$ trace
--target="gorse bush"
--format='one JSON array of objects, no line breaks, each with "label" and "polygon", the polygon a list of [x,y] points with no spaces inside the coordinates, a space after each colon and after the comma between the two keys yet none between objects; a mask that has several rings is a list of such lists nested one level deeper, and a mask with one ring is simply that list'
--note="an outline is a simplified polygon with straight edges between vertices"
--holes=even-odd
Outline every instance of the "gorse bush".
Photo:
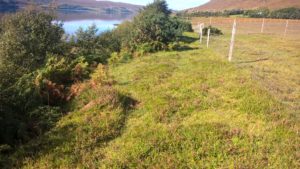
[{"label": "gorse bush", "polygon": [[192,27],[190,23],[181,20],[170,16],[171,12],[167,5],[166,1],[160,0],[155,0],[154,2],[148,5],[142,10],[139,13],[133,20],[132,22],[126,22],[120,25],[114,32],[121,37],[122,41],[122,48],[129,50],[131,53],[136,51],[139,53],[149,52],[153,52],[166,49],[166,46],[171,42],[177,41],[179,36],[181,36],[183,32],[188,31],[192,31]]},{"label": "gorse bush", "polygon": [[61,53],[62,48],[61,38],[64,32],[62,28],[62,25],[53,23],[54,18],[52,15],[42,12],[38,10],[32,9],[33,10],[28,10],[4,17],[1,21],[1,25],[2,29],[0,37],[0,57],[1,61],[5,64],[13,64],[22,67],[31,71],[43,65],[47,53]]},{"label": "gorse bush", "polygon": [[90,63],[94,62],[101,63],[106,63],[112,52],[119,52],[121,49],[120,41],[116,35],[112,32],[108,31],[109,32],[105,32],[100,35],[97,33],[99,32],[96,26],[97,25],[92,25],[87,29],[85,30],[81,27],[71,39],[72,47],[73,54],[85,57],[86,60]]},{"label": "gorse bush", "polygon": [[35,124],[30,118],[29,113],[38,107],[43,105],[42,99],[41,99],[34,83],[34,79],[37,74],[36,70],[42,67],[47,59],[47,53],[54,53],[59,54],[64,52],[63,42],[61,40],[64,32],[60,24],[54,23],[54,16],[51,14],[43,12],[37,9],[26,9],[26,10],[1,18],[0,45],[0,129],[0,144],[7,144],[14,145],[30,139],[36,134],[32,128]]},{"label": "gorse bush", "polygon": [[210,29],[210,35],[223,35],[223,34],[221,30],[217,28],[212,26],[208,26],[208,27],[203,28],[203,34],[206,35],[208,34],[208,30]]},{"label": "gorse bush", "polygon": [[172,17],[173,27],[176,28],[174,29],[178,31],[178,35],[181,36],[182,33],[185,32],[193,32],[193,29],[191,23],[187,21],[180,19],[176,17],[174,17],[173,19]]}]

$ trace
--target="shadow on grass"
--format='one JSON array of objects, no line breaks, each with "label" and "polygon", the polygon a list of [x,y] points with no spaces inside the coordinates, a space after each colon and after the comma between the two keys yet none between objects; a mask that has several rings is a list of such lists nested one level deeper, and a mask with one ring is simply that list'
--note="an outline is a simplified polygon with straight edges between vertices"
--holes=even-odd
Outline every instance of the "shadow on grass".
[{"label": "shadow on grass", "polygon": [[190,44],[191,43],[192,43],[198,40],[198,38],[191,37],[185,36],[181,36],[180,38],[179,36],[179,41]]},{"label": "shadow on grass", "polygon": [[174,50],[176,51],[180,51],[178,52],[191,50],[199,49],[197,48],[193,48],[189,46],[181,46],[178,48]]},{"label": "shadow on grass", "polygon": [[242,61],[237,61],[236,63],[240,64],[245,63],[253,63],[258,62],[267,61],[270,59],[268,58],[263,58],[254,60]]}]

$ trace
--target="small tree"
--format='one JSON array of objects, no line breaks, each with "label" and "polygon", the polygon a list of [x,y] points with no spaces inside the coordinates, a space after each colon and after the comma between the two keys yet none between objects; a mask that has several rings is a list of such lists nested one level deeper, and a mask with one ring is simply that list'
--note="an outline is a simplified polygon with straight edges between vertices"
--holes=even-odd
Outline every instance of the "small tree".
[{"label": "small tree", "polygon": [[0,59],[4,64],[8,63],[16,65],[22,67],[31,71],[36,69],[44,63],[45,59],[47,53],[60,53],[61,38],[64,32],[61,24],[53,24],[54,19],[55,19],[53,15],[43,12],[37,9],[31,9],[33,8],[11,15],[4,17],[1,21],[1,25],[0,48]]},{"label": "small tree", "polygon": [[102,63],[107,63],[108,59],[113,52],[119,52],[121,47],[121,42],[115,34],[109,31],[102,33],[99,36],[98,32],[98,28],[94,25],[92,25],[85,30],[81,27],[76,33],[74,38],[73,36],[74,42],[74,46],[76,49],[75,55],[76,54],[80,56],[84,56],[89,62],[93,62],[94,61]]},{"label": "small tree", "polygon": [[[154,2],[148,5],[134,18],[133,23],[133,31],[131,39],[131,43],[135,49],[138,45],[146,44],[155,44],[155,45],[159,44],[166,45],[171,41],[175,40],[178,34],[176,28],[173,23],[170,16],[171,11],[168,8],[166,1],[162,0],[155,0]],[[161,47],[155,46],[156,49]]]}]

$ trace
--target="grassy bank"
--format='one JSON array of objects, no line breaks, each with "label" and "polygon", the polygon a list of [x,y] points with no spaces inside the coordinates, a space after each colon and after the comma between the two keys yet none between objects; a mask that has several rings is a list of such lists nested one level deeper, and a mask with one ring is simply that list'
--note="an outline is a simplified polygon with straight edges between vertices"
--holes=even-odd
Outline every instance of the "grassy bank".
[{"label": "grassy bank", "polygon": [[113,77],[113,81],[105,85],[97,85],[92,81],[83,83],[84,89],[76,98],[71,105],[72,112],[60,120],[54,129],[23,147],[6,161],[7,167],[38,168],[200,168],[299,168],[299,136],[296,129],[300,126],[294,121],[297,117],[291,115],[290,107],[280,101],[261,85],[262,81],[253,79],[252,69],[247,69],[236,63],[230,63],[219,53],[207,48],[197,49],[196,34],[189,34],[183,39],[190,42],[182,51],[160,52],[137,58],[127,63],[111,66],[109,74]]}]

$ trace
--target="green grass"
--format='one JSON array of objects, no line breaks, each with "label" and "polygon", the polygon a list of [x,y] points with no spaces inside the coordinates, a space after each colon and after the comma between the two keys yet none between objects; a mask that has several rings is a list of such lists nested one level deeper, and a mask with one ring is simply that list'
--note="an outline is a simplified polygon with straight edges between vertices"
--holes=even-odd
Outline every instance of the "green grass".
[{"label": "green grass", "polygon": [[[234,64],[240,69],[247,70],[250,74],[252,80],[258,83],[261,88],[269,92],[276,100],[285,105],[289,109],[288,114],[296,117],[292,119],[300,123],[300,58],[300,44],[299,40],[284,38],[279,36],[266,34],[247,34],[239,33],[236,37],[236,41],[234,53]],[[227,57],[229,47],[230,33],[226,31],[225,36],[213,37],[211,47],[219,54],[223,57]],[[299,126],[295,126],[295,132],[300,130]]]},{"label": "green grass", "polygon": [[[296,130],[299,124],[293,122],[291,117],[285,114],[290,114],[290,107],[280,101],[271,92],[261,85],[261,81],[253,79],[252,68],[241,67],[239,63],[228,63],[221,53],[222,47],[217,51],[210,49],[195,49],[198,45],[196,41],[188,45],[191,49],[183,51],[159,52],[135,59],[128,63],[124,63],[110,68],[110,75],[116,80],[113,86],[101,86],[84,90],[73,102],[74,111],[62,119],[53,130],[19,149],[14,155],[10,156],[11,167],[22,168],[299,168],[299,140],[299,135]],[[187,36],[195,38],[196,34],[187,34]]]}]

